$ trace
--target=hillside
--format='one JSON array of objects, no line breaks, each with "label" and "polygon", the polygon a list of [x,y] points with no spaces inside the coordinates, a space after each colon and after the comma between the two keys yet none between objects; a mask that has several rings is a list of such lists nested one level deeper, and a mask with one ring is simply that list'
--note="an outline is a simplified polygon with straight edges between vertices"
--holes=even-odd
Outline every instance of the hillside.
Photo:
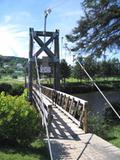
[{"label": "hillside", "polygon": [[16,57],[12,56],[4,56],[0,55],[0,65],[1,67],[5,65],[14,66],[15,66],[19,63],[21,63],[23,65],[27,62],[27,58]]},{"label": "hillside", "polygon": [[19,75],[17,74],[21,75],[23,74],[24,68],[27,62],[27,58],[16,57],[12,56],[4,56],[0,55],[0,76],[13,75]]}]

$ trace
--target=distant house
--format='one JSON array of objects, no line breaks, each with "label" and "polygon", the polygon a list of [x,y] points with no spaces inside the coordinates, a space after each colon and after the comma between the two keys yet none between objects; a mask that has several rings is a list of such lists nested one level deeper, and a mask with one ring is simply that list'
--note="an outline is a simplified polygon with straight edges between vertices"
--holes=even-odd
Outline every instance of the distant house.
[{"label": "distant house", "polygon": [[17,69],[19,70],[23,69],[23,65],[21,63],[17,63],[16,66]]},{"label": "distant house", "polygon": [[10,66],[6,64],[2,66],[5,68],[8,68]]}]

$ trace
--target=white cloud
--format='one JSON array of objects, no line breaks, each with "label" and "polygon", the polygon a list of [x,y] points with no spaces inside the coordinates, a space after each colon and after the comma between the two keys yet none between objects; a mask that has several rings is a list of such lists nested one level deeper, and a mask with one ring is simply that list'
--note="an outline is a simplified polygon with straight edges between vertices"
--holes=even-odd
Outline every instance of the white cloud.
[{"label": "white cloud", "polygon": [[[8,27],[10,26],[0,26],[0,45],[1,43],[0,48],[0,54],[5,55],[12,56],[27,57],[28,57],[28,40],[27,33],[26,31],[22,32],[24,31],[18,31],[18,26],[14,27],[16,26],[11,27],[13,26]],[[24,34],[24,38],[23,36]]]},{"label": "white cloud", "polygon": [[7,15],[5,16],[4,17],[4,23],[9,23],[11,21],[12,17],[8,15]]}]

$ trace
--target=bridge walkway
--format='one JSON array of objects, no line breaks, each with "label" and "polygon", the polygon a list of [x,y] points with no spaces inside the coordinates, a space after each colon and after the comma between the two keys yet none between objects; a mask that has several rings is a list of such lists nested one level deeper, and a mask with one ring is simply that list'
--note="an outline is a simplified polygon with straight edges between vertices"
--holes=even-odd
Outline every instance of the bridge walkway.
[{"label": "bridge walkway", "polygon": [[53,157],[54,160],[120,160],[120,149],[119,149],[101,138],[95,135],[90,133],[86,134],[84,132],[81,128],[78,128],[78,127],[75,123],[56,107],[53,107],[53,113],[52,111],[53,116],[50,138],[52,147]]},{"label": "bridge walkway", "polygon": [[[84,134],[86,133],[87,123],[86,117],[87,109],[86,101],[77,98],[57,91],[54,92],[54,90],[46,88],[45,87],[43,91],[44,95],[42,93],[42,98],[44,105],[45,106],[41,105],[41,99],[40,95],[39,88],[35,87],[33,87],[33,96],[34,104],[36,104],[36,106],[41,116],[46,118],[46,122],[48,122],[49,131],[51,131],[50,134],[50,139],[52,150],[53,156],[53,160],[120,160],[120,149],[114,146],[96,135],[90,133]],[[79,111],[79,120],[75,119],[76,118],[72,115],[76,115]],[[52,101],[52,97],[56,97],[55,101]],[[43,117],[43,124],[45,124],[44,119]],[[62,102],[62,106],[58,105]],[[82,123],[84,125],[79,125]]]}]

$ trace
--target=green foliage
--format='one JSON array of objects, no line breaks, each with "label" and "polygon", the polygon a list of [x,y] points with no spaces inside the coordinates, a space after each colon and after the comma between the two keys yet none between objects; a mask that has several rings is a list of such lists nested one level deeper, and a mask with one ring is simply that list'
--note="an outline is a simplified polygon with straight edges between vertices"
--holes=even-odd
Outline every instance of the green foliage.
[{"label": "green foliage", "polygon": [[89,113],[88,121],[89,123],[88,124],[88,128],[89,132],[96,134],[101,137],[102,134],[102,138],[105,138],[107,134],[108,126],[104,119],[99,113],[95,114],[93,114]]},{"label": "green foliage", "polygon": [[119,35],[120,29],[120,23],[119,25],[120,17],[120,4],[118,0],[84,0],[82,5],[84,12],[84,17],[83,15],[79,21],[78,20],[78,25],[72,30],[72,34],[66,36],[68,40],[69,41],[73,43],[74,42],[75,44],[73,48],[73,51],[78,51],[81,53],[89,53],[97,56],[101,56],[102,53],[108,52],[108,49],[115,49],[120,47],[120,33]]},{"label": "green foliage", "polygon": [[[1,56],[0,54],[0,74],[3,75],[10,75],[10,76],[15,74],[16,73],[18,75],[22,75],[24,74],[23,71],[25,68],[24,69],[26,62],[27,64],[27,60],[28,59],[24,58],[9,56]],[[14,79],[14,76],[13,77]]]},{"label": "green foliage", "polygon": [[120,124],[118,123],[113,123],[113,122],[108,125],[110,126],[108,131],[107,134],[106,140],[113,144],[114,145],[120,148]]},{"label": "green foliage", "polygon": [[23,93],[24,89],[24,85],[22,84],[16,84],[18,83],[12,85],[12,89],[9,93],[14,96],[17,95],[21,95]]},{"label": "green foliage", "polygon": [[61,77],[63,80],[65,85],[65,79],[69,77],[70,77],[71,72],[71,68],[70,67],[64,59],[63,59],[60,64]]},{"label": "green foliage", "polygon": [[[110,122],[114,122],[118,121],[119,123],[119,119],[112,109],[111,107],[107,107],[105,111],[105,116],[104,114],[106,121]],[[120,115],[120,103],[114,103],[112,104],[117,113]]]},{"label": "green foliage", "polygon": [[[99,113],[95,114],[91,114],[90,112],[88,119],[88,126],[89,132],[91,132],[98,135],[99,136],[103,138],[114,145],[118,147],[120,147],[120,125],[116,119],[112,119],[112,122],[110,118],[111,118],[110,114],[109,117],[104,117],[102,115],[101,117]],[[105,114],[104,116],[106,116]],[[113,113],[112,114],[113,116]]]},{"label": "green foliage", "polygon": [[17,79],[18,78],[16,74],[13,74],[12,77],[13,79]]},{"label": "green foliage", "polygon": [[1,83],[0,86],[0,92],[4,91],[4,92],[14,96],[17,95],[21,95],[23,93],[24,89],[24,85],[22,84],[17,83],[11,84],[5,83]]},{"label": "green foliage", "polygon": [[25,147],[18,145],[11,144],[13,145],[11,145],[0,143],[0,160],[48,160],[50,159],[49,156],[48,150],[45,143],[43,142],[44,141],[39,139],[35,140],[35,142],[34,142],[29,146],[23,146]]},{"label": "green foliage", "polygon": [[[83,59],[83,57],[79,57],[79,61],[85,68],[89,74],[93,77],[105,77],[103,78],[108,77],[119,76],[120,72],[120,64],[119,60],[115,58],[107,60],[100,61],[96,61],[98,60],[93,56],[88,56]],[[71,75],[75,76],[73,77],[79,79],[83,79],[86,75],[83,71],[77,61],[75,65],[75,67],[74,65],[72,72],[73,70],[73,74]]]},{"label": "green foliage", "polygon": [[[0,95],[0,141],[7,140],[13,143],[19,143],[23,145],[28,145],[37,137],[40,132],[40,128],[39,124],[40,124],[38,116],[35,110],[26,100],[26,95],[25,93],[22,95],[18,97],[16,96],[14,97],[9,95],[5,96],[5,94],[3,91]],[[42,129],[41,132],[42,134]]]},{"label": "green foliage", "polygon": [[12,89],[12,85],[11,85],[7,83],[1,83],[0,86],[0,92],[4,91],[8,93],[10,93]]}]

